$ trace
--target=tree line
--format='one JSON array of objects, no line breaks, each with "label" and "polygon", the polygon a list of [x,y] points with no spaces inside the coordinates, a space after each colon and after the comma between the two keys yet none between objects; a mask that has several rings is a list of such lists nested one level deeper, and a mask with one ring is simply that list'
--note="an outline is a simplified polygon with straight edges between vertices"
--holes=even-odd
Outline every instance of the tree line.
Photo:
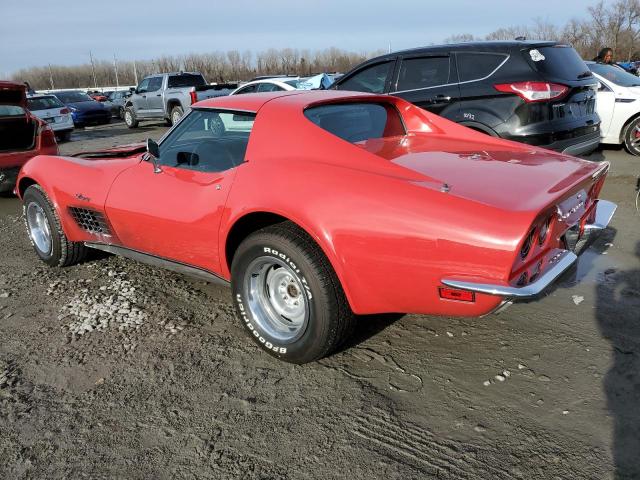
[{"label": "tree line", "polygon": [[68,88],[82,88],[105,85],[116,85],[116,73],[118,85],[134,85],[148,74],[182,71],[196,71],[202,73],[207,81],[221,83],[247,80],[258,75],[300,75],[305,76],[325,72],[345,72],[366,59],[384,52],[378,51],[361,53],[353,52],[332,47],[318,51],[290,48],[278,49],[270,49],[256,53],[245,51],[232,50],[225,52],[218,51],[209,53],[168,56],[163,56],[150,60],[124,61],[100,61],[72,66],[51,65],[21,69],[13,74],[12,80],[20,82],[27,81],[35,89]]},{"label": "tree line", "polygon": [[[160,57],[150,60],[124,61],[101,61],[72,66],[49,65],[22,69],[13,74],[12,81],[28,81],[34,89],[90,87],[96,85],[116,85],[116,80],[121,85],[133,85],[147,75],[181,70],[202,72],[208,81],[221,83],[247,80],[257,75],[292,74],[305,76],[323,72],[345,72],[366,59],[384,53],[380,50],[358,53],[332,47],[319,51],[291,48],[273,49],[257,52],[232,50],[228,51]],[[564,25],[557,25],[547,20],[536,17],[531,24],[503,27],[483,36],[467,33],[455,34],[445,39],[445,43],[481,40],[512,40],[519,37],[530,39],[553,40],[571,44],[584,59],[593,59],[602,47],[613,48],[615,61],[640,60],[640,0],[619,0],[609,5],[601,0],[588,8],[586,18],[573,18]]]}]

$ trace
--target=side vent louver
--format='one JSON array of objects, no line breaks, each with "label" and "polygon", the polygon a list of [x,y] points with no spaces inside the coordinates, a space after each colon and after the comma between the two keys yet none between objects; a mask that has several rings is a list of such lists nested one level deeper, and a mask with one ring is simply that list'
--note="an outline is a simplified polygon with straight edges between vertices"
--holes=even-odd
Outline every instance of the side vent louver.
[{"label": "side vent louver", "polygon": [[111,235],[109,227],[102,214],[99,212],[87,209],[74,207],[69,207],[69,210],[72,216],[79,227],[93,234]]}]

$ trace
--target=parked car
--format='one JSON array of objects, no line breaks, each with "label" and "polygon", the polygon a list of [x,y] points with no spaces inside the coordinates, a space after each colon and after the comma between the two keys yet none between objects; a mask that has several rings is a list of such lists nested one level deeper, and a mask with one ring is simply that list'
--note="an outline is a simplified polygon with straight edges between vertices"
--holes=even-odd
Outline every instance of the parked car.
[{"label": "parked car", "polygon": [[623,70],[617,66],[591,62],[586,62],[600,84],[597,94],[597,110],[601,120],[601,144],[623,144],[626,150],[633,155],[640,155],[640,78]]},{"label": "parked car", "polygon": [[239,87],[231,92],[230,95],[235,95],[261,92],[284,91],[296,90],[298,83],[304,80],[304,78],[298,77],[276,77],[272,78],[267,78],[251,81]]},{"label": "parked car", "polygon": [[30,113],[27,107],[26,89],[25,85],[0,80],[0,193],[13,192],[19,170],[28,160],[37,155],[56,155],[58,151],[54,133],[49,124]]},{"label": "parked car", "polygon": [[599,143],[599,119],[595,109],[596,81],[582,59],[572,47],[554,42],[530,41],[511,41],[507,42],[475,42],[419,48],[392,53],[366,61],[336,81],[331,89],[391,94],[403,98],[425,109],[473,129],[490,135],[572,154],[581,154],[591,152]]},{"label": "parked car", "polygon": [[27,101],[27,107],[30,112],[42,120],[48,123],[59,141],[69,141],[74,125],[70,109],[63,104],[55,95],[36,95],[28,96]]},{"label": "parked car", "polygon": [[107,99],[104,103],[104,106],[109,109],[113,117],[121,119],[124,119],[124,107],[126,100],[131,94],[129,90],[113,91],[108,95]]},{"label": "parked car", "polygon": [[640,72],[638,67],[639,67],[640,62],[637,62],[633,61],[635,62],[617,62],[616,64],[627,72],[634,75],[638,76],[639,72]]},{"label": "parked car", "polygon": [[202,74],[195,72],[181,72],[152,75],[144,78],[125,103],[124,120],[129,128],[136,128],[141,120],[164,120],[169,125],[175,124],[192,104],[204,99],[227,95],[236,88],[237,84],[228,84],[208,85]]},{"label": "parked car", "polygon": [[51,93],[70,109],[73,121],[75,127],[81,128],[90,125],[108,124],[111,120],[111,114],[109,110],[105,108],[103,104],[94,100],[85,93],[80,91],[60,91]]},{"label": "parked car", "polygon": [[173,269],[230,286],[238,314],[247,332],[263,349],[283,360],[302,364],[324,356],[343,342],[354,324],[354,314],[393,312],[463,316],[484,315],[515,299],[534,299],[576,261],[590,234],[607,227],[616,205],[598,198],[610,164],[592,162],[478,133],[425,111],[397,97],[329,91],[310,91],[228,96],[200,102],[159,141],[68,157],[38,156],[21,169],[17,190],[23,201],[29,234],[38,257],[51,266],[66,266],[81,260],[90,247]]},{"label": "parked car", "polygon": [[107,100],[108,94],[111,92],[104,92],[95,91],[86,93],[94,100],[100,102],[104,102]]}]

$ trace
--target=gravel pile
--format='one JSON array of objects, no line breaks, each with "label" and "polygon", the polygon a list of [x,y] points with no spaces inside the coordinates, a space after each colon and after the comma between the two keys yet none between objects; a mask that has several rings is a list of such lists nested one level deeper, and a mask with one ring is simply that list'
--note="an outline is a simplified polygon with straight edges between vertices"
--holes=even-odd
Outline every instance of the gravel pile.
[{"label": "gravel pile", "polygon": [[62,309],[59,319],[67,319],[71,320],[66,326],[72,336],[81,336],[96,330],[103,331],[112,327],[116,328],[120,331],[140,329],[148,317],[142,307],[146,299],[140,297],[131,281],[125,279],[127,273],[123,271],[106,270],[108,285],[99,286],[94,285],[91,279],[83,279],[72,281],[59,280],[51,283],[47,291],[47,295],[54,295],[60,288],[65,290],[70,287],[69,283],[76,283],[77,294]]}]

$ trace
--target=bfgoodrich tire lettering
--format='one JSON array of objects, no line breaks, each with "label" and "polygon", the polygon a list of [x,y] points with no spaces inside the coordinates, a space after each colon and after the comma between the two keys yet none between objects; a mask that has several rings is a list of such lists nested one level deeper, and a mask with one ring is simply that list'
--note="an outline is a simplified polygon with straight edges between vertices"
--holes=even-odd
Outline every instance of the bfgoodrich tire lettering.
[{"label": "bfgoodrich tire lettering", "polygon": [[234,256],[231,270],[233,297],[238,313],[247,332],[255,342],[272,355],[288,362],[302,364],[322,358],[332,352],[352,331],[354,319],[336,275],[322,251],[308,235],[289,221],[256,231],[242,242]]},{"label": "bfgoodrich tire lettering", "polygon": [[[81,243],[68,240],[62,229],[58,215],[46,194],[39,185],[35,184],[27,188],[23,197],[23,214],[29,238],[36,253],[42,261],[52,266],[68,266],[78,263],[85,258],[87,251],[86,247]],[[46,231],[49,241],[44,243],[34,239],[33,228],[33,220],[28,219],[28,212],[33,219],[33,211],[45,215],[39,218],[41,224]]]}]

